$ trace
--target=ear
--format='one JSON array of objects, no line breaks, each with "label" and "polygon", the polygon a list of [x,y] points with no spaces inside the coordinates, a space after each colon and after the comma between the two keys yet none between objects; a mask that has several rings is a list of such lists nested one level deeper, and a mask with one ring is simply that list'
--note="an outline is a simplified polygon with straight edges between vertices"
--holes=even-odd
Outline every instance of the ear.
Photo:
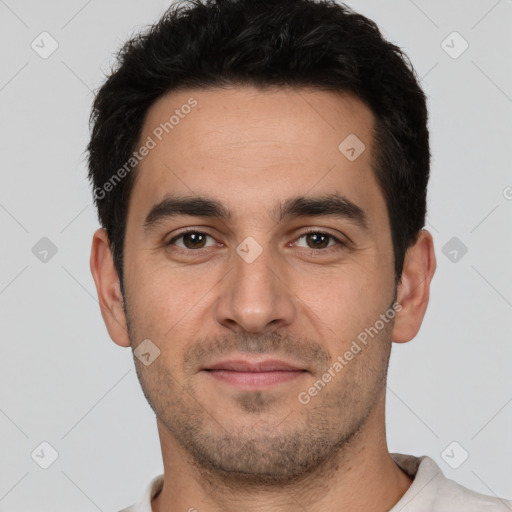
[{"label": "ear", "polygon": [[129,347],[130,343],[125,314],[123,307],[123,301],[118,274],[113,262],[113,256],[111,252],[108,237],[105,229],[98,229],[94,234],[92,244],[90,260],[90,268],[95,282],[102,316],[110,336],[115,343],[123,347]]},{"label": "ear", "polygon": [[436,263],[432,235],[427,231],[422,229],[419,234],[416,243],[407,250],[405,257],[403,270],[397,291],[397,301],[402,307],[396,314],[392,337],[393,342],[403,343],[409,341],[415,337],[418,332],[425,314],[429,299],[430,284],[436,268]]}]

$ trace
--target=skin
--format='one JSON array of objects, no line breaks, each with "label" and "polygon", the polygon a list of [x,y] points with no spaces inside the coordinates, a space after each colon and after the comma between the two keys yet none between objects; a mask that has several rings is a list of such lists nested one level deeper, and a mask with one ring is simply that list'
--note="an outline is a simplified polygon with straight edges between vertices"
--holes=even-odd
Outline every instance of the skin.
[{"label": "skin", "polygon": [[[352,95],[305,89],[263,91],[248,87],[178,91],[160,98],[149,110],[140,138],[141,142],[192,96],[199,104],[140,162],[129,205],[124,253],[126,304],[123,300],[105,230],[94,233],[90,263],[108,333],[116,344],[135,349],[142,340],[150,339],[161,353],[148,367],[134,359],[142,390],[156,414],[164,465],[164,487],[152,504],[154,512],[175,510],[226,511],[329,511],[388,511],[413,482],[388,455],[385,428],[385,397],[387,368],[392,342],[405,343],[417,334],[426,310],[435,263],[432,236],[424,229],[407,252],[401,282],[395,287],[391,233],[385,202],[372,170],[374,116],[367,106]],[[215,361],[246,355],[284,359],[305,370],[295,379],[264,389],[243,390],[216,379],[201,369]],[[335,193],[345,196],[366,212],[368,229],[364,230],[351,219],[328,216],[291,218],[276,222],[271,213],[280,203],[292,197]],[[164,220],[145,232],[143,222],[153,206],[170,194],[215,198],[233,213],[229,220],[183,215]],[[339,373],[306,405],[296,398],[311,387],[360,334],[390,308],[395,296],[402,308]],[[364,152],[351,163],[337,147],[352,132],[367,146]],[[249,264],[235,250],[248,236],[255,239],[263,252]],[[189,226],[209,236],[199,242],[186,237],[167,243]],[[305,232],[310,229],[337,237],[319,245]]]}]

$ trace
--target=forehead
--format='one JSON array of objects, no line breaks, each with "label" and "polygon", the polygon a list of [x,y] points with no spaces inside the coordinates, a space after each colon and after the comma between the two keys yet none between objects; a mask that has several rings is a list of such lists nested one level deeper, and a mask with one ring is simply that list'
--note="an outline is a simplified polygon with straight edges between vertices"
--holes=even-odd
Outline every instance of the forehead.
[{"label": "forehead", "polygon": [[372,171],[372,165],[374,116],[370,109],[353,95],[307,89],[270,89],[264,91],[249,87],[235,87],[228,89],[195,89],[173,92],[162,97],[148,110],[139,141],[141,145],[151,140],[151,149],[138,165],[129,209],[148,209],[168,194],[214,196],[234,210],[248,212],[257,206],[272,208],[286,196],[307,195],[308,190],[317,194],[337,192],[359,203],[375,204],[376,194],[381,195]]}]

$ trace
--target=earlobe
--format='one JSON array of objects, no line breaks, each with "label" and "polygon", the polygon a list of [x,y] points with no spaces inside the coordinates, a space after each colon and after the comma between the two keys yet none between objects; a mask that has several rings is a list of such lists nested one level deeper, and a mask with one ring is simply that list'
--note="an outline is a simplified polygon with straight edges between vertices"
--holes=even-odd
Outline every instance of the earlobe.
[{"label": "earlobe", "polygon": [[407,342],[414,338],[419,330],[425,314],[429,299],[430,284],[436,268],[436,261],[432,236],[428,231],[422,229],[415,244],[409,248],[406,254],[401,278],[397,292],[397,302],[401,304],[401,309],[396,316],[392,336],[393,341],[399,343]]},{"label": "earlobe", "polygon": [[123,306],[123,297],[121,292],[118,274],[113,262],[113,258],[106,230],[102,228],[97,230],[93,236],[90,259],[90,267],[95,283],[102,316],[110,336],[115,343],[121,346],[126,347],[130,346],[130,342],[127,328],[126,317]]}]

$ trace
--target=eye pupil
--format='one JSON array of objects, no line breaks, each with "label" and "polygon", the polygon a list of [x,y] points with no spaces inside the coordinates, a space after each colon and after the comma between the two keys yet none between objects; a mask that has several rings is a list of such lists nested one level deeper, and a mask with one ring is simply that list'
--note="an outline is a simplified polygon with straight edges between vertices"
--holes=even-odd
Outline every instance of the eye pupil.
[{"label": "eye pupil", "polygon": [[[199,233],[191,232],[193,233],[187,233],[183,235],[183,241],[187,248],[196,248],[198,247],[198,242],[200,243],[199,244],[204,243],[205,238],[203,234]],[[192,247],[190,247],[186,240],[191,240],[192,242]]]},{"label": "eye pupil", "polygon": [[319,247],[323,248],[327,246],[329,240],[329,236],[321,233],[311,233],[313,234],[308,234],[307,236],[309,240],[313,240],[313,246],[317,248]]}]

